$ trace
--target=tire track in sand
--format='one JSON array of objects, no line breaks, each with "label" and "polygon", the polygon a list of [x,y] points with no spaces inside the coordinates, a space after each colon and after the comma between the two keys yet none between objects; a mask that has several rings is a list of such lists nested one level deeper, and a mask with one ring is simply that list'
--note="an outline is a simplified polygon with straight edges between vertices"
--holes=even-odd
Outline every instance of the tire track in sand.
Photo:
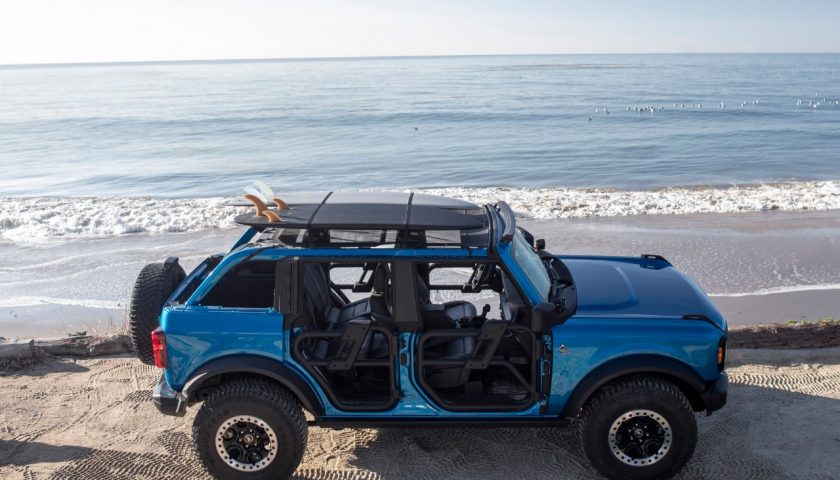
[{"label": "tire track in sand", "polygon": [[[12,376],[0,377],[0,442],[5,442],[16,458],[28,458],[27,465],[10,465],[0,457],[0,479],[116,479],[205,479],[190,448],[190,428],[195,407],[183,418],[166,417],[157,413],[149,400],[150,390],[159,375],[157,370],[125,357],[76,361],[81,371],[67,373],[68,365],[50,360]],[[840,418],[840,349],[821,351],[821,363],[806,363],[793,353],[785,354],[794,360],[768,362],[756,353],[738,351],[745,360],[729,369],[731,383],[729,405],[709,418],[698,415],[699,441],[695,456],[678,478],[684,480],[712,478],[758,479],[832,478],[840,468],[840,435],[833,419]],[[594,474],[580,451],[573,428],[514,429],[510,428],[375,429],[339,430],[311,428],[307,450],[295,478],[334,480],[425,479],[453,478],[476,479],[590,479]],[[75,455],[62,456],[64,450],[75,450]]]}]

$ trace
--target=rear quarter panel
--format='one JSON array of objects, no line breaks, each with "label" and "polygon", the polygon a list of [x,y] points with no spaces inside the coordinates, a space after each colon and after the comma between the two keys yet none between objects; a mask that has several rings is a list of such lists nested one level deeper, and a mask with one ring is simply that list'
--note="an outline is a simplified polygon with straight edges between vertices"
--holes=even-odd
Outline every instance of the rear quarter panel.
[{"label": "rear quarter panel", "polygon": [[283,331],[283,315],[271,309],[225,308],[193,306],[165,307],[161,317],[161,325],[166,333],[168,360],[168,367],[165,371],[166,381],[174,390],[181,390],[184,384],[197,369],[207,362],[230,355],[258,353],[262,356],[281,361],[286,358],[288,347],[286,335]]}]

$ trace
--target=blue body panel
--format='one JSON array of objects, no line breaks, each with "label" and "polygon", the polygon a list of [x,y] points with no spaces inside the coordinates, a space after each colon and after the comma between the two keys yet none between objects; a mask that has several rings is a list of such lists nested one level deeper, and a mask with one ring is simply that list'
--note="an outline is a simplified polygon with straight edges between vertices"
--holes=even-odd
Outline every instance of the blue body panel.
[{"label": "blue body panel", "polygon": [[629,318],[598,316],[575,315],[564,323],[553,328],[553,371],[547,415],[560,414],[573,390],[585,376],[599,366],[611,360],[638,354],[652,354],[674,359],[690,367],[705,380],[711,381],[719,377],[715,355],[722,332],[714,326],[704,321],[678,318]]},{"label": "blue body panel", "polygon": [[[324,407],[324,418],[379,417],[422,418],[438,417],[465,418],[556,417],[560,415],[573,390],[587,374],[606,362],[630,355],[652,354],[682,362],[706,381],[713,381],[720,375],[716,363],[718,343],[726,332],[726,322],[701,290],[687,277],[660,258],[559,256],[574,277],[578,298],[577,313],[565,322],[554,326],[544,340],[550,348],[553,366],[549,391],[529,409],[517,412],[451,412],[439,407],[423,392],[415,378],[414,351],[420,333],[400,333],[400,353],[405,353],[409,361],[403,366],[395,359],[396,382],[403,395],[394,407],[386,412],[347,412],[334,407],[316,380],[291,356],[290,333],[283,330],[283,315],[273,309],[226,308],[201,306],[200,301],[229,270],[245,259],[276,260],[291,256],[340,258],[485,259],[492,258],[487,248],[453,249],[305,249],[278,247],[260,249],[248,244],[256,231],[249,229],[212,272],[195,270],[187,279],[200,275],[207,276],[185,303],[166,305],[161,316],[161,325],[166,335],[169,367],[164,372],[167,385],[179,392],[198,369],[213,360],[235,355],[254,355],[281,362],[299,374],[310,387]],[[494,259],[500,260],[533,306],[544,301],[511,256],[509,243],[500,242],[494,248]]]},{"label": "blue body panel", "polygon": [[637,317],[681,317],[685,315],[701,315],[706,317],[720,329],[726,332],[727,326],[725,320],[706,295],[691,279],[663,260],[644,258],[626,257],[558,256],[570,270],[578,292],[577,314],[582,315],[615,316],[624,318]]}]

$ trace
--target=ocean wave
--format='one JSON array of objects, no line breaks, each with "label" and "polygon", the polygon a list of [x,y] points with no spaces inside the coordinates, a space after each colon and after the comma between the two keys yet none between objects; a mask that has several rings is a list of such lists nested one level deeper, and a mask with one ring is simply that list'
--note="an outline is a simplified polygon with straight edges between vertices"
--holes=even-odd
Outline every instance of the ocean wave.
[{"label": "ocean wave", "polygon": [[42,239],[88,237],[106,237],[137,233],[169,233],[197,231],[235,226],[234,217],[245,210],[241,207],[236,207],[225,204],[231,199],[221,198],[181,199],[125,198],[60,198],[41,197],[37,198],[0,198],[0,238],[18,243]]},{"label": "ocean wave", "polygon": [[[780,210],[784,211],[840,209],[840,181],[808,181],[722,187],[678,187],[656,190],[633,190],[558,188],[465,187],[427,188],[413,190],[422,193],[453,197],[481,204],[505,200],[520,216],[537,219],[578,218],[651,214],[723,213]],[[230,205],[236,198],[228,197],[180,199],[130,198],[41,198],[0,198],[0,238],[17,243],[47,239],[105,237],[139,233],[165,233],[190,232],[235,226],[234,217],[248,209]]]},{"label": "ocean wave", "polygon": [[424,193],[454,197],[477,203],[485,203],[504,200],[518,213],[527,217],[539,219],[576,218],[654,214],[722,213],[780,210],[784,211],[840,209],[840,181],[813,181],[809,182],[790,182],[749,185],[736,185],[728,187],[677,187],[655,190],[629,190],[562,188],[516,188],[498,187],[476,188],[434,188],[415,190]]}]

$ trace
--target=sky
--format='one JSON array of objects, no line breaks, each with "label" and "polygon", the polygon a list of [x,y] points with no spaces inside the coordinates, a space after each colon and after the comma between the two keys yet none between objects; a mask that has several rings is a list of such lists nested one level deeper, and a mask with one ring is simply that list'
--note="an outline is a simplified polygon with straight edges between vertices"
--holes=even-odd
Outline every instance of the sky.
[{"label": "sky", "polygon": [[166,60],[496,54],[571,53],[840,52],[840,0],[759,1],[755,0],[507,0],[226,0],[3,0],[0,4],[0,64],[57,63]]}]

